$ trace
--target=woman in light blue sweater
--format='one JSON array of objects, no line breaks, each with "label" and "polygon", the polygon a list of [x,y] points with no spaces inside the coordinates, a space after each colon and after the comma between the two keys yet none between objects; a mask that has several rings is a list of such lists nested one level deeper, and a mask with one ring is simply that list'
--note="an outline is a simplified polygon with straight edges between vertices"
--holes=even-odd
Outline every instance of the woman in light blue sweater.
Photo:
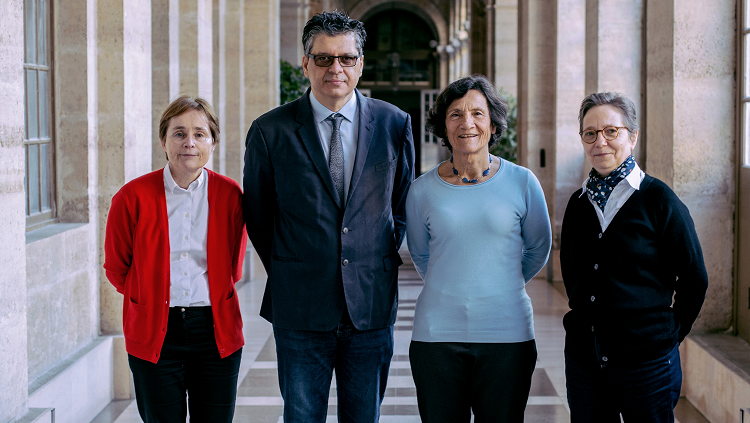
[{"label": "woman in light blue sweater", "polygon": [[536,360],[532,306],[524,286],[546,263],[551,245],[551,228],[544,195],[538,180],[529,170],[489,154],[489,148],[506,128],[507,107],[494,88],[484,77],[474,75],[455,81],[439,95],[427,121],[433,132],[454,155],[413,182],[407,198],[407,241],[414,264],[425,283],[416,306],[410,358],[422,422],[469,422],[473,410],[476,422],[522,422]]}]

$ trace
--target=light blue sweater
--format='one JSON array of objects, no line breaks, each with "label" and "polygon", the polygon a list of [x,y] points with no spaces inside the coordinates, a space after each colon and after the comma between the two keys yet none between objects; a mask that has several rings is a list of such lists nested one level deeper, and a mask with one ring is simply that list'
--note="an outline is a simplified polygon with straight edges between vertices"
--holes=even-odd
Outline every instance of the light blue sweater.
[{"label": "light blue sweater", "polygon": [[551,227],[543,191],[536,177],[527,169],[502,159],[499,171],[487,181],[472,186],[455,186],[444,181],[438,174],[437,166],[413,182],[406,201],[407,219],[407,242],[414,264],[425,283],[416,305],[412,339],[416,341],[439,342],[510,343],[534,339],[533,316],[531,301],[525,290],[525,284],[538,273],[547,261],[551,245]]}]

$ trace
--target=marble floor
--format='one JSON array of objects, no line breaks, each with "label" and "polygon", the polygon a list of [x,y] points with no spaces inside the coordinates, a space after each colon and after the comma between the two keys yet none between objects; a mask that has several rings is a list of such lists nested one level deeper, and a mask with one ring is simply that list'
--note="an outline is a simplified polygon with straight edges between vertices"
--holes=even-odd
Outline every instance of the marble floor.
[{"label": "marble floor", "polygon": [[[271,325],[258,316],[265,280],[250,280],[238,290],[243,315],[246,344],[243,351],[234,421],[246,423],[281,423],[283,402],[279,392],[275,356],[275,348]],[[566,398],[563,351],[564,335],[561,318],[568,309],[566,300],[563,295],[542,279],[535,279],[527,284],[527,291],[533,302],[538,359],[525,414],[525,423],[561,423],[570,421]],[[398,315],[394,330],[395,350],[391,365],[387,391],[381,410],[381,423],[415,423],[420,422],[408,355],[415,304],[422,287],[422,282],[411,264],[407,254],[403,254],[406,263],[400,269]],[[91,423],[134,423],[141,422],[134,399],[111,402]],[[677,410],[679,423],[701,423],[708,422],[683,398]],[[335,378],[331,388],[327,423],[336,422]]]}]

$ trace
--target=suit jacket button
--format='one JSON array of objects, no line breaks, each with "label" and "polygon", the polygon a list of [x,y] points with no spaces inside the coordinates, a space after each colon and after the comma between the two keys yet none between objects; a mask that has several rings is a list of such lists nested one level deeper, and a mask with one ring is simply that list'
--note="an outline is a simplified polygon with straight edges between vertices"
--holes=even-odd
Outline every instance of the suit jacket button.
[{"label": "suit jacket button", "polygon": [[342,232],[344,233],[342,234],[347,234],[349,230],[347,230],[349,229],[345,227],[346,228],[343,228]]},{"label": "suit jacket button", "polygon": [[347,261],[349,260],[345,259],[342,261],[342,265],[345,266],[347,266],[349,262]]}]

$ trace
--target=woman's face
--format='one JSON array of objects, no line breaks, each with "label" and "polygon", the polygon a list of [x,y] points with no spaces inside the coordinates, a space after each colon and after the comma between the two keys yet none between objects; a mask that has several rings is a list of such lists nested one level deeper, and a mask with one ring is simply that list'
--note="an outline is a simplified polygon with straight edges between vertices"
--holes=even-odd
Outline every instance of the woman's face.
[{"label": "woman's face", "polygon": [[166,133],[166,138],[161,141],[163,149],[166,153],[170,164],[170,170],[178,177],[188,177],[196,175],[206,164],[214,147],[209,125],[204,113],[197,110],[191,110],[180,115],[171,118]]},{"label": "woman's face", "polygon": [[[605,139],[602,132],[598,133],[595,142],[591,144],[582,142],[586,154],[594,169],[602,176],[608,175],[629,157],[637,142],[638,131],[632,133],[624,128],[620,128],[617,138],[610,140]],[[625,126],[622,114],[617,108],[609,105],[599,105],[588,110],[583,119],[583,131],[590,130],[598,131],[608,126],[621,127]]]},{"label": "woman's face", "polygon": [[446,112],[446,135],[455,155],[460,153],[469,154],[480,152],[487,149],[491,136],[497,130],[491,121],[487,100],[479,90],[469,90],[463,97],[455,100],[451,103]]}]

